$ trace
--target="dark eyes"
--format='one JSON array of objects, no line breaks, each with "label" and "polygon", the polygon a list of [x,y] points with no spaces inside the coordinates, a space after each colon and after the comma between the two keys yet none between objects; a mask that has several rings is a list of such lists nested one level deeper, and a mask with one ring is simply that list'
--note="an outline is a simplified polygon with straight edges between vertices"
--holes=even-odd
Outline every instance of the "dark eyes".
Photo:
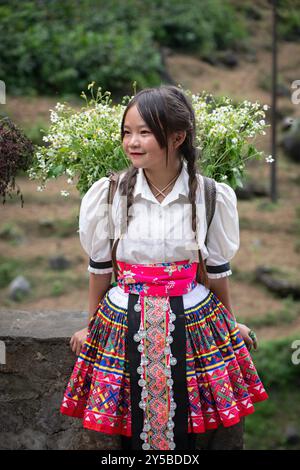
[{"label": "dark eyes", "polygon": [[[147,130],[143,130],[142,129],[141,134],[147,134],[151,133],[151,132]],[[130,131],[125,130],[124,133],[125,134],[130,134]]]}]

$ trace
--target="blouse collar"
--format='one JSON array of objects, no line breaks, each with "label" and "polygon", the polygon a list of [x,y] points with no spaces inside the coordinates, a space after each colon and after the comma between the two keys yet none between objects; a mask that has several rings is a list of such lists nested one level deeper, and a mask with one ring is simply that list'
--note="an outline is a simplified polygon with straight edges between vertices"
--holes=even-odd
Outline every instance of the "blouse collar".
[{"label": "blouse collar", "polygon": [[156,199],[150,188],[146,179],[142,168],[138,168],[138,172],[135,187],[133,193],[134,198],[140,194],[142,198],[150,200],[162,206],[164,206],[175,200],[179,198],[179,195],[183,195],[188,199],[189,188],[188,181],[189,177],[187,169],[187,163],[184,159],[182,169],[170,193],[165,197],[161,203]]}]

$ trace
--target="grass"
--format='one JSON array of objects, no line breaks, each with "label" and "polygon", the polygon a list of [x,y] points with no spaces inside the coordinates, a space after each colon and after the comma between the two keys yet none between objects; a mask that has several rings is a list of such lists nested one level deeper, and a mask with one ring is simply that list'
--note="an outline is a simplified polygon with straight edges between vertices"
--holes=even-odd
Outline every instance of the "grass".
[{"label": "grass", "polygon": [[[268,275],[272,277],[275,280],[283,280],[293,285],[300,285],[300,278],[298,270],[285,268],[280,267],[272,265],[268,265],[269,270]],[[257,283],[256,276],[254,271],[241,271],[238,267],[232,266],[234,271],[233,272],[233,279],[238,281],[254,285],[258,284]],[[261,282],[259,282],[259,286],[262,286]],[[253,247],[253,251],[256,249]],[[266,286],[267,291],[269,292]]]},{"label": "grass", "polygon": [[[3,224],[0,228],[0,239],[13,244],[20,244],[26,233],[27,234],[33,234],[39,237],[49,237],[54,236],[59,238],[63,238],[77,235],[78,225],[78,220],[77,209],[76,211],[76,215],[72,215],[71,217],[62,219],[42,218],[39,220],[26,220],[15,223],[10,222]],[[72,212],[75,213],[74,209]]]},{"label": "grass", "polygon": [[[43,192],[37,192],[36,190],[30,191],[32,192],[22,191],[24,202],[24,206],[31,204],[36,204],[40,206],[48,206],[52,204],[54,205],[57,204],[66,206],[71,205],[69,206],[80,205],[80,200],[79,196],[77,197],[70,195],[67,197],[63,197],[59,194],[48,194],[47,189]],[[15,193],[12,197],[7,199],[5,203],[9,205],[20,204],[20,199]],[[36,188],[40,184],[36,181]],[[22,183],[21,188],[22,190]]]},{"label": "grass", "polygon": [[44,135],[46,135],[50,125],[49,121],[50,120],[46,121],[42,119],[39,119],[30,125],[26,124],[27,125],[23,125],[23,130],[25,134],[35,145],[39,145],[40,146],[44,145],[43,138]]},{"label": "grass", "polygon": [[24,264],[24,262],[19,259],[11,259],[0,256],[0,289],[4,288],[9,285],[10,282],[22,271]]},{"label": "grass", "polygon": [[6,241],[10,243],[11,245],[16,246],[20,244],[24,238],[24,232],[16,223],[10,222],[5,222],[0,228],[0,240]]},{"label": "grass", "polygon": [[274,265],[272,266],[267,266],[270,270],[269,274],[274,280],[287,282],[288,283],[294,286],[299,285],[300,285],[300,276],[298,270],[275,266]]},{"label": "grass", "polygon": [[270,398],[262,403],[255,404],[256,412],[246,418],[245,440],[247,449],[292,449],[296,446],[288,443],[285,434],[288,426],[293,425],[299,429],[300,402],[299,395],[300,376],[299,371],[300,366],[292,363],[292,357],[294,350],[292,347],[294,341],[300,339],[295,335],[283,339],[268,341],[261,344],[259,350],[253,353],[253,358],[256,368]]},{"label": "grass", "polygon": [[232,262],[232,266],[233,272],[232,277],[233,281],[238,281],[250,284],[255,284],[255,276],[253,272],[249,271],[243,271],[238,268],[238,267],[233,265],[233,263]]},{"label": "grass", "polygon": [[[49,297],[57,297],[73,290],[85,288],[83,289],[88,289],[88,279],[81,273],[76,273],[73,266],[69,269],[61,271],[56,271],[49,269],[47,257],[37,256],[27,260],[23,260],[1,257],[0,258],[0,298],[2,305],[6,306],[13,307],[19,302],[24,301],[32,301]],[[29,282],[31,286],[31,291],[25,298],[22,293],[18,298],[16,302],[9,298],[7,288],[11,281],[18,275],[23,275]]]},{"label": "grass", "polygon": [[261,232],[273,233],[275,231],[288,232],[287,228],[283,226],[281,227],[280,227],[276,224],[271,224],[265,221],[256,220],[252,220],[254,219],[243,216],[241,216],[239,221],[240,225],[240,230],[245,230]]},{"label": "grass", "polygon": [[295,235],[300,236],[300,207],[299,205],[295,207],[295,219],[290,229],[290,233],[294,234]]},{"label": "grass", "polygon": [[269,201],[261,201],[263,202],[258,202],[256,206],[257,210],[263,212],[273,212],[281,207],[282,205],[281,201],[276,202],[276,203]]},{"label": "grass", "polygon": [[248,318],[239,318],[239,323],[245,323],[251,325],[251,328],[271,326],[278,326],[291,323],[297,319],[300,315],[300,303],[293,300],[291,296],[286,297],[288,298],[282,300],[282,307],[277,311],[273,312],[269,312],[265,315],[257,318],[251,316]]},{"label": "grass", "polygon": [[299,392],[293,388],[285,388],[279,391],[268,390],[269,399],[264,402],[255,404],[255,412],[251,415],[247,416],[245,422],[245,446],[246,450],[290,450],[299,449],[299,444],[293,445],[288,443],[286,436],[287,426],[292,425],[299,429],[299,423],[297,418],[300,414]]}]

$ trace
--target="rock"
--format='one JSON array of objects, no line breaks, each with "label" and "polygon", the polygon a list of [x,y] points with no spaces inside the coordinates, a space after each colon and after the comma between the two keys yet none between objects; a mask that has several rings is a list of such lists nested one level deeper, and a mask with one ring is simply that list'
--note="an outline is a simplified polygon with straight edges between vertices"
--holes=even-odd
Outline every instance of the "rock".
[{"label": "rock", "polygon": [[252,243],[252,246],[259,248],[262,247],[263,243],[262,245],[262,240],[260,239],[254,239]]},{"label": "rock", "polygon": [[291,159],[297,163],[300,163],[300,118],[298,118],[293,120],[288,130],[282,138],[280,143],[282,147],[290,159]]},{"label": "rock", "polygon": [[38,231],[41,236],[49,236],[55,234],[56,230],[56,225],[54,220],[47,218],[48,219],[43,219],[38,221]]},{"label": "rock", "polygon": [[244,10],[247,17],[255,21],[260,21],[262,18],[262,14],[258,8],[253,5],[249,4],[250,5],[245,5]]},{"label": "rock", "polygon": [[255,50],[254,48],[249,50],[245,53],[244,57],[248,62],[253,63],[257,63],[258,61],[256,48]]},{"label": "rock", "polygon": [[285,85],[281,83],[278,83],[276,88],[276,92],[277,96],[288,97],[290,97],[291,93],[290,88]]},{"label": "rock", "polygon": [[286,441],[287,444],[291,445],[295,445],[299,443],[300,441],[300,435],[299,431],[296,427],[292,425],[288,425],[288,426],[285,433]]},{"label": "rock", "polygon": [[217,58],[215,54],[211,54],[207,55],[204,54],[201,58],[203,61],[213,66],[217,66],[219,63]]},{"label": "rock", "polygon": [[275,293],[280,297],[286,297],[290,295],[295,299],[300,299],[300,285],[295,284],[290,282],[283,278],[279,278],[277,273],[275,273],[273,269],[269,267],[263,266],[258,266],[255,271],[255,279],[259,282],[266,286],[269,290]]},{"label": "rock", "polygon": [[269,192],[266,186],[255,182],[249,181],[243,183],[244,186],[242,188],[240,187],[236,188],[236,194],[239,199],[243,200],[247,200],[251,199],[255,197],[264,197],[269,196]]},{"label": "rock", "polygon": [[1,227],[0,232],[0,239],[5,241],[14,242],[17,244],[21,244],[24,240],[24,234],[22,230],[17,225],[10,223],[6,223]]},{"label": "rock", "polygon": [[295,119],[289,116],[285,116],[282,120],[281,125],[282,129],[285,130],[290,129],[293,123],[294,120]]},{"label": "rock", "polygon": [[217,57],[220,63],[224,64],[225,65],[230,68],[232,68],[238,66],[239,62],[237,55],[232,51],[223,51],[225,52],[218,53]]},{"label": "rock", "polygon": [[63,255],[59,255],[57,256],[56,256],[49,258],[49,265],[51,269],[56,270],[62,270],[67,269],[69,268],[71,264],[69,260],[67,260]]},{"label": "rock", "polygon": [[13,300],[17,301],[24,296],[28,295],[31,291],[31,287],[29,281],[23,276],[18,276],[10,283],[9,288],[9,297]]}]

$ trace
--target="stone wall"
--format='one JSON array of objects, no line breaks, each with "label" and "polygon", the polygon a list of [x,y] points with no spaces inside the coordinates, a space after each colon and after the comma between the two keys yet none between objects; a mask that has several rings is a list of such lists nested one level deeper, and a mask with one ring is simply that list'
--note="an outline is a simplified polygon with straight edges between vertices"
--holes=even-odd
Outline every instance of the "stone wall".
[{"label": "stone wall", "polygon": [[[0,348],[0,363],[0,450],[28,449],[42,450],[120,450],[120,437],[108,435],[83,428],[81,419],[65,416],[59,411],[63,396],[75,363],[76,355],[71,351],[69,343],[72,334],[87,325],[87,314],[76,312],[36,312],[0,310],[0,346],[5,345],[5,361],[3,361],[3,347]],[[243,419],[239,424],[231,428],[219,428],[217,433],[211,431],[197,437],[196,449],[243,449]]]},{"label": "stone wall", "polygon": [[75,363],[76,357],[70,348],[69,343],[72,334],[86,325],[87,321],[87,315],[79,312],[32,312],[1,310],[0,315],[0,340],[5,344],[5,364],[0,364],[0,449],[35,449],[39,450],[50,449],[90,450],[119,449],[119,436],[111,436],[82,428],[82,420],[62,415],[59,410],[63,395]]}]

